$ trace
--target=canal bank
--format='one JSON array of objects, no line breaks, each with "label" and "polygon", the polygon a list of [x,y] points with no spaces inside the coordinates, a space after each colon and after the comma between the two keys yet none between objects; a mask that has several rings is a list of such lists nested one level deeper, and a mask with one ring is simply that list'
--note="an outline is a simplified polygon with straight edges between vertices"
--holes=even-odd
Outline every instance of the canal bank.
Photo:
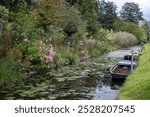
[{"label": "canal bank", "polygon": [[123,87],[122,87],[117,99],[122,100],[149,100],[150,98],[150,44],[145,44],[147,45],[144,45],[143,51],[140,57],[139,62],[138,68],[127,78],[125,83],[124,83]]}]

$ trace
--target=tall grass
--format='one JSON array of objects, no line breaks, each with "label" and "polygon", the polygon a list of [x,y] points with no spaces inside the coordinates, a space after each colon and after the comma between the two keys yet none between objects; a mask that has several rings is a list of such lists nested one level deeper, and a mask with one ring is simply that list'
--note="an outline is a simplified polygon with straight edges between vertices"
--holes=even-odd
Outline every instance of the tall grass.
[{"label": "tall grass", "polygon": [[150,44],[147,44],[143,47],[145,47],[145,49],[140,57],[139,64],[138,68],[128,77],[118,97],[118,99],[126,99],[131,100],[129,99],[138,100],[148,100],[146,99],[150,100]]},{"label": "tall grass", "polygon": [[22,77],[16,62],[12,59],[7,57],[8,58],[1,59],[0,62],[0,88],[2,89],[7,88],[11,88],[15,86],[16,84],[21,82],[22,81]]},{"label": "tall grass", "polygon": [[78,60],[79,59],[76,53],[74,53],[70,51],[62,53],[61,52],[62,56],[63,61],[64,59],[65,64],[71,65],[75,64]]}]

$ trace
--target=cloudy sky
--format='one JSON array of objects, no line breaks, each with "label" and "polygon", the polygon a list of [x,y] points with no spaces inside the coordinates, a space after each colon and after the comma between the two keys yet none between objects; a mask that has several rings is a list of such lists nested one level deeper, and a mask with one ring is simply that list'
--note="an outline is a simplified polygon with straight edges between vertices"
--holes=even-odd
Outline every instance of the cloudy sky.
[{"label": "cloudy sky", "polygon": [[143,11],[143,16],[146,20],[150,21],[150,0],[105,0],[108,1],[113,1],[117,6],[119,11],[121,8],[121,6],[123,6],[125,2],[134,2],[139,4],[139,8],[140,6],[142,13]]}]

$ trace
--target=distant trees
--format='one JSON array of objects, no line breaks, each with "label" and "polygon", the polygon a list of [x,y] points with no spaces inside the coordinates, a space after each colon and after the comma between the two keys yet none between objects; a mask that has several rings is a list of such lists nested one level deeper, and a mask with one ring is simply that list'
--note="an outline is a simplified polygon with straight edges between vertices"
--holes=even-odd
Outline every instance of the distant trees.
[{"label": "distant trees", "polygon": [[126,2],[122,7],[122,9],[120,13],[120,14],[124,21],[130,22],[134,22],[137,23],[139,21],[143,19],[143,17],[142,19],[143,14],[140,10],[139,5],[133,2]]},{"label": "distant trees", "polygon": [[102,0],[98,2],[98,12],[100,24],[101,24],[103,28],[110,29],[114,29],[114,25],[115,21],[117,18],[117,11],[116,13],[117,7],[114,3],[115,2],[108,2],[110,1],[106,2],[105,0]]},{"label": "distant trees", "polygon": [[96,35],[99,29],[100,29],[100,25],[98,21],[98,15],[96,9],[97,11],[97,0],[66,0],[71,6],[73,5],[77,6],[77,7],[81,14],[83,21],[86,22],[87,26],[86,24],[86,29],[88,33],[88,36],[92,36]]}]

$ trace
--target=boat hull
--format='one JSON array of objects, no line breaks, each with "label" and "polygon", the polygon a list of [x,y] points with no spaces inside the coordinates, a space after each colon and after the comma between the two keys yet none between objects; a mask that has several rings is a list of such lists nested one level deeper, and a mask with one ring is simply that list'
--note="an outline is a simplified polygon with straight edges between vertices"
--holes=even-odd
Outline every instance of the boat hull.
[{"label": "boat hull", "polygon": [[121,74],[117,74],[111,73],[112,79],[120,79],[124,80],[128,75]]},{"label": "boat hull", "polygon": [[111,68],[110,71],[112,78],[113,79],[124,79],[131,73],[127,72],[129,73],[122,73],[124,72],[121,73],[115,72],[118,67],[118,64],[117,64]]}]

